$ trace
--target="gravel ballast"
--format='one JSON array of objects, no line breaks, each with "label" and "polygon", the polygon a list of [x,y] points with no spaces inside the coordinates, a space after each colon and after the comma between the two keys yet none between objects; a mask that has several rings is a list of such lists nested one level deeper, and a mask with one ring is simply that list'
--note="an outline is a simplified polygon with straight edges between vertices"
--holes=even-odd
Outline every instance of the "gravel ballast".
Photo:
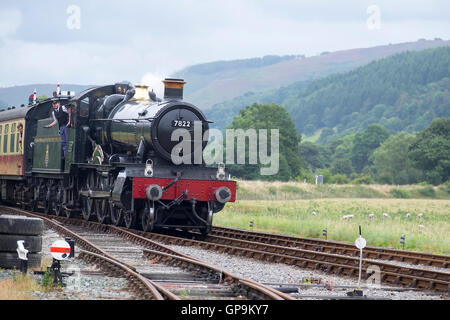
[{"label": "gravel ballast", "polygon": [[[188,246],[168,245],[172,249],[217,266],[224,269],[233,274],[266,284],[269,284],[277,289],[281,283],[283,287],[297,287],[298,293],[293,295],[300,300],[304,296],[314,295],[346,297],[346,292],[351,291],[357,287],[357,280],[346,277],[339,277],[331,275],[318,271],[309,270],[277,263],[269,263],[243,257],[238,257],[224,253],[218,253],[208,250]],[[364,295],[370,298],[404,300],[438,300],[445,299],[445,297],[434,292],[427,292],[415,290],[407,290],[400,288],[396,292],[394,287],[383,284],[381,288],[387,287],[387,290],[373,288],[369,289],[365,289],[366,283],[362,280],[361,285],[363,288]],[[318,283],[328,286],[331,289],[314,287],[308,285]],[[348,286],[348,288],[338,288],[341,286]]]},{"label": "gravel ballast", "polygon": [[[61,271],[70,273],[74,272],[73,276],[63,277],[63,281],[66,286],[61,288],[56,288],[48,290],[30,292],[30,296],[34,299],[39,300],[128,300],[136,298],[132,292],[127,290],[128,282],[125,278],[119,278],[106,276],[97,266],[85,263],[83,260],[77,259],[77,252],[75,258],[69,259],[61,262]],[[42,266],[50,266],[52,262],[50,251],[50,246],[57,240],[65,239],[53,231],[45,228],[42,237]],[[20,274],[18,270],[0,270],[0,281],[7,278],[11,278]],[[35,278],[38,283],[42,284],[44,275],[34,275],[32,270],[29,269],[27,274]],[[76,246],[75,253],[79,249]]]},{"label": "gravel ballast", "polygon": [[[235,275],[269,285],[275,288],[282,288],[294,291],[293,296],[298,299],[314,299],[308,296],[326,296],[347,297],[346,293],[356,288],[357,280],[352,278],[329,275],[325,273],[277,263],[264,262],[249,258],[235,256],[189,246],[167,245],[175,250],[223,269]],[[103,300],[108,299],[135,299],[134,294],[126,289],[128,284],[125,279],[106,276],[97,266],[88,264],[78,259],[70,259],[62,262],[62,271],[68,272],[75,271],[75,275],[64,278],[66,287],[48,292],[33,292],[32,296],[36,299],[48,300],[77,299]],[[383,284],[381,288],[364,288],[368,285],[363,280],[362,288],[366,297],[379,299],[410,300],[437,300],[448,299],[448,297],[437,293],[397,288]],[[46,229],[43,234],[42,253],[45,265],[51,265],[50,247],[52,243],[63,238],[53,231]],[[4,278],[14,276],[14,270],[0,270],[0,281]],[[42,282],[42,275],[34,275],[38,281]],[[318,284],[326,287],[317,287]]]}]

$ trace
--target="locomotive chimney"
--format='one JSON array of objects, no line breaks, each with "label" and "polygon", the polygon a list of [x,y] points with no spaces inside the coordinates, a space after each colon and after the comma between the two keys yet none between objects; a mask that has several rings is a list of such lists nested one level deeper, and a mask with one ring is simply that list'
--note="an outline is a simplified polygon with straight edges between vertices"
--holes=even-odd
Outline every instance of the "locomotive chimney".
[{"label": "locomotive chimney", "polygon": [[169,99],[182,100],[183,98],[183,89],[185,83],[186,83],[183,79],[179,79],[167,78],[163,81],[164,85],[164,99],[169,100]]}]

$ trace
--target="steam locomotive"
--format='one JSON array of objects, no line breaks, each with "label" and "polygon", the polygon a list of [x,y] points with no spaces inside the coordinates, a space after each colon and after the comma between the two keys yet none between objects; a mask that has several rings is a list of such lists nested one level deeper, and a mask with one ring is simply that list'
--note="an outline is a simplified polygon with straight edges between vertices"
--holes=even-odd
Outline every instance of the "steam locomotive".
[{"label": "steam locomotive", "polygon": [[[45,213],[71,217],[79,214],[84,219],[150,231],[166,228],[200,231],[204,236],[211,230],[213,215],[223,209],[226,203],[235,201],[236,182],[228,179],[228,173],[223,165],[209,166],[203,161],[202,150],[206,147],[209,122],[199,108],[183,100],[184,80],[167,78],[163,81],[165,86],[164,98],[160,99],[145,86],[125,82],[88,89],[74,96],[59,90],[51,98],[19,108],[11,108],[0,112],[0,198],[2,202],[13,202],[31,210],[43,209]],[[71,106],[71,123],[67,130],[66,149],[64,153],[57,126],[46,128],[52,121],[52,103],[55,99],[62,105]],[[182,130],[182,135],[173,138],[177,130]]]}]

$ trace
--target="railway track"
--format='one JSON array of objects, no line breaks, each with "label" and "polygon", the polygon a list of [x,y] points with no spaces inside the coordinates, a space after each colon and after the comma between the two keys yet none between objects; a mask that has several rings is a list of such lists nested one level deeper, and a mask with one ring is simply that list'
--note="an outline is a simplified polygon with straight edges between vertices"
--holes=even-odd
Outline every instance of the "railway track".
[{"label": "railway track", "polygon": [[[150,233],[75,219],[52,217],[50,220],[65,224],[100,232],[92,237],[103,238],[107,232],[141,247],[140,251],[145,257],[145,261],[152,261],[155,265],[164,264],[185,269],[192,275],[180,275],[170,278],[156,272],[147,272],[141,269],[139,274],[152,278],[155,283],[170,291],[176,296],[199,298],[201,293],[203,299],[209,295],[227,298],[227,293],[241,299],[247,294],[253,299],[290,299],[290,296],[265,285],[259,292],[251,286],[260,285],[254,282],[229,275],[224,271],[177,252],[162,244],[196,246],[206,249],[268,261],[307,268],[341,276],[358,277],[359,259],[353,255],[354,250],[349,244],[311,239],[299,239],[291,237],[252,232],[247,236],[243,230],[239,230],[215,227],[212,234],[205,238],[194,235],[194,239],[169,235]],[[363,280],[372,275],[368,268],[375,265],[379,268],[381,283],[419,290],[430,290],[447,293],[450,291],[450,273],[392,264],[389,259],[385,262],[367,260],[370,258],[379,258],[366,254],[363,265]],[[427,254],[408,252],[410,257],[418,256],[423,259],[438,261],[427,265],[445,265],[447,256],[435,256]],[[89,249],[95,253],[114,259],[113,251],[118,249],[120,244],[104,247],[101,252]],[[398,260],[400,255],[385,249]],[[219,288],[221,284],[229,285],[223,291]],[[199,280],[209,284],[198,286]],[[302,249],[311,247],[315,245],[314,250]],[[137,261],[127,261],[135,266]],[[332,249],[333,243],[337,243],[336,248]],[[316,247],[319,243],[323,246],[319,249]],[[77,240],[80,244],[87,240]],[[47,216],[37,215],[43,219]],[[251,238],[256,241],[243,240]],[[423,261],[416,258],[415,262]],[[18,210],[8,207],[9,210]],[[165,298],[169,298],[167,292]]]},{"label": "railway track", "polygon": [[[142,236],[153,240],[175,245],[186,245],[197,246],[205,249],[258,259],[264,261],[287,264],[309,269],[318,270],[331,274],[341,276],[358,277],[359,267],[359,258],[353,256],[334,254],[323,252],[276,245],[272,245],[261,242],[242,240],[233,238],[214,236],[209,236],[204,240],[198,240],[182,237],[177,237],[166,235],[151,233],[146,233],[134,231]],[[380,282],[393,285],[424,290],[431,290],[441,292],[450,292],[450,273],[396,265],[391,263],[368,260],[363,260],[362,277],[366,281],[373,273],[368,269],[374,266],[379,267],[380,275]]]},{"label": "railway track", "polygon": [[[318,269],[328,273],[341,274],[352,276],[358,276],[359,266],[359,258],[350,256],[327,253],[322,252],[267,244],[253,241],[242,240],[224,237],[213,236],[208,238],[208,242],[224,245],[235,248],[243,254],[271,261],[292,264],[312,269]],[[378,267],[381,272],[381,281],[396,285],[401,285],[439,291],[448,291],[450,287],[450,273],[422,269],[402,266],[384,262],[370,260],[363,260],[363,271],[370,276],[366,269],[372,266]]]},{"label": "railway track", "polygon": [[10,207],[0,207],[8,212],[42,218],[47,227],[53,229],[60,234],[75,239],[77,246],[81,247],[78,257],[90,263],[94,263],[104,269],[107,274],[126,277],[137,295],[143,299],[169,300],[190,299],[248,299],[277,300],[292,299],[290,296],[271,288],[250,280],[237,277],[221,269],[181,254],[154,242],[117,227],[76,219],[71,219],[56,217],[50,217]]},{"label": "railway track", "polygon": [[[265,233],[246,230],[221,227],[214,227],[208,236],[219,236],[269,244],[274,245],[304,249],[309,250],[342,255],[355,256],[359,257],[360,251],[352,244],[334,241],[318,239],[302,238],[298,238],[290,236]],[[381,260],[403,262],[411,264],[420,265],[431,266],[439,268],[450,268],[450,256],[440,255],[418,252],[378,247],[365,247],[363,253],[363,258],[368,259],[376,259]]]}]

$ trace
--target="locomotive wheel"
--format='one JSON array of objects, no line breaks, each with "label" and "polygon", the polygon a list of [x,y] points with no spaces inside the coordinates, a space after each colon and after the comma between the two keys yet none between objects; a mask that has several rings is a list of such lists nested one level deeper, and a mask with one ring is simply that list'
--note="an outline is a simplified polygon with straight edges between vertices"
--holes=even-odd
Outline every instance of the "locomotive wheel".
[{"label": "locomotive wheel", "polygon": [[45,191],[44,204],[44,213],[50,215],[54,213],[53,210],[53,203],[52,199],[51,188],[50,187],[46,187]]},{"label": "locomotive wheel", "polygon": [[131,229],[129,228],[134,228],[136,223],[136,212],[128,210],[126,211],[124,211],[123,215],[124,221],[126,228]]},{"label": "locomotive wheel", "polygon": [[73,217],[73,211],[71,210],[66,210],[68,209],[64,210],[64,213],[67,218],[69,218]]},{"label": "locomotive wheel", "polygon": [[155,221],[155,216],[154,211],[150,211],[150,209],[148,203],[146,203],[145,208],[144,207],[141,211],[141,222],[142,230],[146,232],[151,232],[153,229]]},{"label": "locomotive wheel", "polygon": [[82,197],[82,215],[84,220],[88,221],[92,218],[94,210],[94,200],[88,197]]},{"label": "locomotive wheel", "polygon": [[206,221],[207,223],[206,228],[204,228],[200,229],[201,234],[204,236],[206,236],[212,229],[213,212],[211,211],[212,212],[208,212]]},{"label": "locomotive wheel", "polygon": [[116,206],[114,206],[111,202],[110,207],[110,216],[112,224],[116,226],[120,226],[122,224],[123,214],[123,210],[120,208]]},{"label": "locomotive wheel", "polygon": [[[91,220],[93,216],[94,210],[94,199],[89,198],[91,197],[82,196],[81,199],[81,208],[83,219],[87,221]],[[84,182],[83,189],[86,190],[91,190],[91,189],[94,185],[95,172],[90,171]]]},{"label": "locomotive wheel", "polygon": [[64,190],[62,185],[61,182],[58,186],[57,192],[55,197],[54,208],[56,216],[62,216],[64,215],[63,200],[63,194]]},{"label": "locomotive wheel", "polygon": [[38,212],[39,210],[39,206],[41,202],[43,191],[45,191],[43,186],[39,185],[38,185],[35,190],[35,196],[31,204],[31,210],[34,212]]},{"label": "locomotive wheel", "polygon": [[26,189],[22,188],[21,193],[21,198],[20,205],[22,210],[26,210],[27,208],[26,195],[27,195],[25,190]]},{"label": "locomotive wheel", "polygon": [[[94,204],[95,206],[95,212],[98,222],[102,224],[106,224],[109,223],[110,217],[110,210],[109,199],[96,199]],[[97,177],[96,189],[104,191],[108,191],[108,182],[109,180],[99,175]]]},{"label": "locomotive wheel", "polygon": [[95,203],[95,210],[98,222],[102,224],[106,224],[109,222],[110,218],[110,210],[109,201],[107,200],[96,200]]},{"label": "locomotive wheel", "polygon": [[30,200],[30,210],[34,212],[37,212],[38,208],[38,201],[34,199]]}]

